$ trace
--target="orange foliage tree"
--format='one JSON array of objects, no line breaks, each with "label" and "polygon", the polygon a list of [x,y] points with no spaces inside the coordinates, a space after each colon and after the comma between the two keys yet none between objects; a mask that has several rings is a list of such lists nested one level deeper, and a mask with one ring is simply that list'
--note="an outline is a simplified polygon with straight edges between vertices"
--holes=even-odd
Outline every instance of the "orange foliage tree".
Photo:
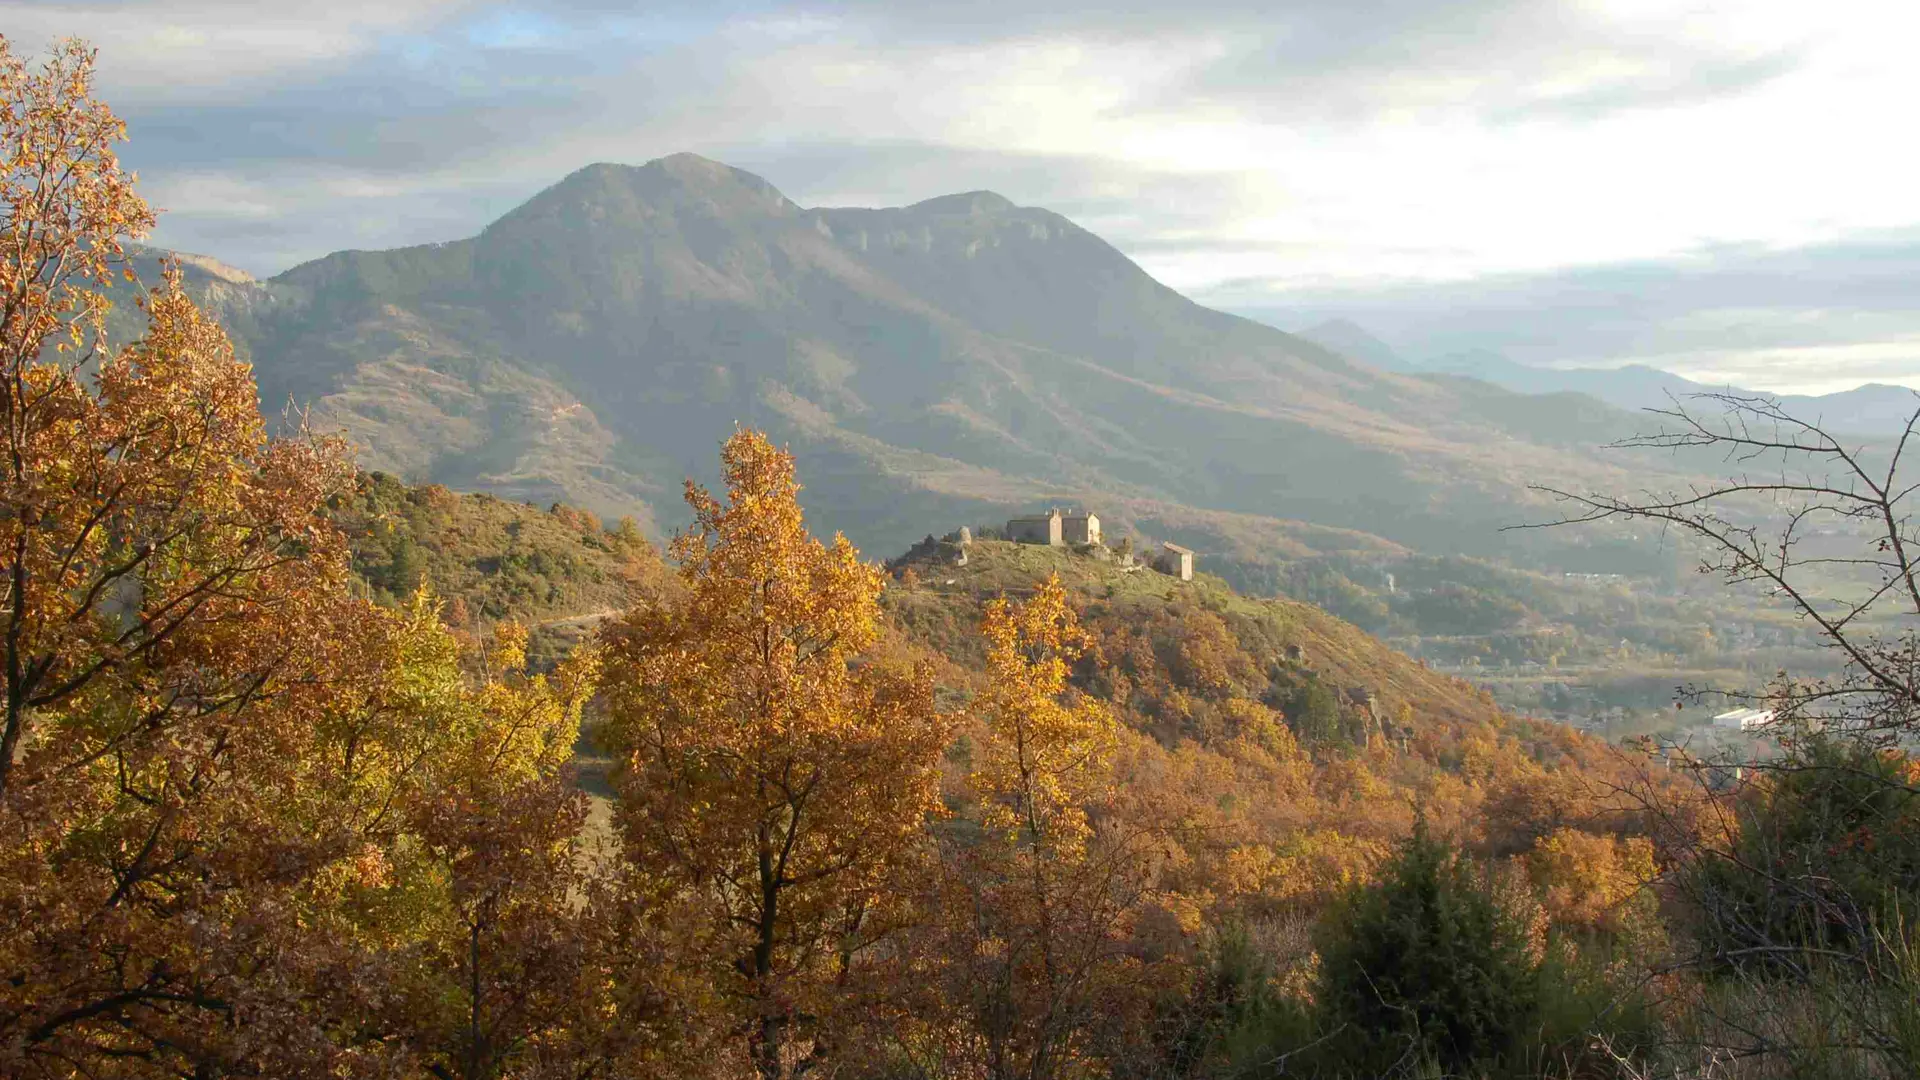
[{"label": "orange foliage tree", "polygon": [[269,994],[243,975],[273,950],[292,882],[353,846],[278,764],[301,758],[340,688],[358,679],[352,643],[369,630],[366,613],[346,596],[344,546],[325,520],[324,504],[352,475],[337,443],[265,438],[250,373],[219,330],[184,296],[174,275],[148,302],[145,336],[117,351],[103,339],[109,281],[121,270],[122,242],[153,221],[111,153],[122,125],[90,95],[92,54],[69,42],[35,70],[0,45],[0,412],[7,446],[0,454],[0,669],[6,706],[0,734],[0,989],[0,1073],[131,1068],[130,1062],[204,1060],[247,1039],[238,1022]]},{"label": "orange foliage tree", "polygon": [[[91,95],[92,53],[70,42],[33,70],[0,45],[0,411],[7,445],[0,455],[0,688],[0,1076],[433,1075],[473,1077],[579,1072],[580,1063],[638,1060],[659,1004],[640,979],[616,996],[605,987],[615,952],[637,943],[577,900],[586,890],[576,845],[584,810],[563,769],[594,670],[588,651],[546,679],[524,671],[524,634],[503,630],[476,675],[422,594],[408,611],[381,611],[351,593],[346,545],[326,509],[352,482],[351,461],[337,440],[267,437],[251,372],[173,274],[145,299],[146,331],[126,347],[105,340],[110,284],[125,269],[123,243],[153,221],[111,153],[123,128]],[[609,1017],[627,1028],[618,1041],[604,1037]]]},{"label": "orange foliage tree", "polygon": [[949,1055],[959,1071],[1000,1080],[1035,1080],[1078,1073],[1104,1048],[1128,1041],[1126,1027],[1153,981],[1130,946],[1131,933],[1153,890],[1147,831],[1112,817],[1096,820],[1088,811],[1111,807],[1114,759],[1122,738],[1118,721],[1104,702],[1068,691],[1070,665],[1089,644],[1055,576],[1021,604],[1001,598],[989,604],[981,626],[987,647],[986,683],[974,706],[986,724],[968,785],[977,809],[977,830],[950,830],[936,952],[945,968],[947,1002],[966,1020]]},{"label": "orange foliage tree", "polygon": [[869,946],[895,926],[925,822],[939,807],[937,767],[949,728],[934,707],[930,673],[862,659],[877,638],[881,577],[842,536],[825,546],[805,531],[792,457],[756,431],[741,430],[723,447],[726,503],[690,482],[686,491],[696,525],[673,545],[684,589],[673,599],[638,606],[607,632],[607,742],[624,761],[616,777],[619,821],[639,892],[666,912],[695,908],[694,926],[680,926],[682,958],[718,989],[753,1070],[769,1080],[806,1073],[833,1059],[846,1036],[844,1004],[860,978]]}]

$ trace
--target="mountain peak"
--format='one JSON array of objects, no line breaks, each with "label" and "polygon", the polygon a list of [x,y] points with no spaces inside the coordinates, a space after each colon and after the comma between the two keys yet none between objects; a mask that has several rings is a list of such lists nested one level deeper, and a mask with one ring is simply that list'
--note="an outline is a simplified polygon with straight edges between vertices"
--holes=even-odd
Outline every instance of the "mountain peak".
[{"label": "mountain peak", "polygon": [[249,285],[258,283],[258,279],[246,271],[229,265],[209,256],[136,244],[128,244],[128,251],[130,255],[157,260],[172,259],[182,266],[203,272],[210,277],[234,284]]},{"label": "mountain peak", "polygon": [[530,201],[529,206],[554,198],[600,205],[641,203],[661,207],[703,206],[723,214],[743,213],[787,215],[800,209],[764,178],[693,153],[682,152],[648,161],[638,166],[607,162],[594,163],[578,169]]},{"label": "mountain peak", "polygon": [[685,183],[729,183],[746,182],[770,188],[770,184],[762,178],[692,152],[679,152],[650,160],[639,168],[643,171],[656,171]]},{"label": "mountain peak", "polygon": [[1334,318],[1297,332],[1298,336],[1342,355],[1366,362],[1384,370],[1393,371],[1406,370],[1410,365],[1390,346],[1353,321],[1343,318]]},{"label": "mountain peak", "polygon": [[991,191],[977,190],[940,196],[912,204],[908,209],[922,212],[944,214],[989,215],[1002,213],[1018,208],[1011,200]]}]

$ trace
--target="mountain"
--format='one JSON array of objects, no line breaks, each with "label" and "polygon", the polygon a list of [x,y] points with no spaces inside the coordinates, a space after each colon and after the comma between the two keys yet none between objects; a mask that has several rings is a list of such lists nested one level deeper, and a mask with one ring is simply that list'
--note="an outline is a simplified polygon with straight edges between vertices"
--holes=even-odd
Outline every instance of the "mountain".
[{"label": "mountain", "polygon": [[1299,333],[1300,337],[1340,354],[1362,360],[1385,371],[1405,372],[1420,371],[1419,366],[1408,361],[1387,344],[1374,336],[1356,323],[1345,319],[1334,319],[1317,324]]},{"label": "mountain", "polygon": [[1475,378],[1525,394],[1584,393],[1624,409],[1669,408],[1673,397],[1710,392],[1716,389],[1645,365],[1629,365],[1615,369],[1549,369],[1523,365],[1486,349],[1445,355],[1420,364],[1420,370]]},{"label": "mountain", "polygon": [[1920,407],[1920,397],[1914,390],[1904,386],[1870,383],[1851,390],[1816,396],[1786,396],[1781,401],[1794,415],[1813,419],[1836,430],[1881,433],[1899,433]]},{"label": "mountain", "polygon": [[[1545,368],[1522,364],[1489,349],[1461,351],[1421,360],[1408,360],[1354,322],[1342,319],[1320,323],[1300,332],[1300,336],[1336,352],[1391,371],[1466,376],[1524,395],[1580,393],[1625,410],[1665,409],[1693,394],[1720,393],[1754,396],[1764,393],[1726,385],[1708,385],[1642,364],[1629,364],[1613,368]],[[1851,390],[1823,395],[1776,395],[1790,414],[1822,423],[1837,432],[1879,435],[1897,434],[1920,406],[1920,399],[1910,388],[1883,384],[1866,384]]]},{"label": "mountain", "polygon": [[1045,504],[1096,504],[1113,523],[1214,554],[1268,558],[1311,552],[1441,548],[1494,553],[1536,540],[1497,532],[1498,524],[1542,516],[1529,481],[1616,489],[1645,484],[1644,463],[1596,464],[1589,450],[1633,429],[1635,418],[1580,396],[1523,397],[1472,382],[1391,372],[1274,328],[1202,307],[1159,283],[1107,243],[1059,215],[977,191],[890,209],[804,209],[756,176],[684,153],[636,167],[602,164],[580,169],[467,240],[387,251],[341,251],[260,282],[194,265],[184,269],[253,362],[270,412],[290,401],[364,445],[363,464],[407,479],[541,503],[569,500],[611,519],[631,513],[654,536],[679,526],[682,477],[711,478],[712,448],[739,422],[767,428],[799,454],[815,523],[845,530],[867,550],[897,550],[920,535]]}]

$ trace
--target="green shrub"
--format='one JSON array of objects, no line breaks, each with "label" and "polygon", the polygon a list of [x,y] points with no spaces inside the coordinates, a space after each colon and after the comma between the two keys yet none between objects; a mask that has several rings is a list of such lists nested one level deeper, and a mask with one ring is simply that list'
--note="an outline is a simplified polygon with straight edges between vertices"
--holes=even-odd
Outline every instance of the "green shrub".
[{"label": "green shrub", "polygon": [[1685,881],[1699,917],[1699,938],[1711,966],[1800,970],[1807,949],[1855,954],[1875,947],[1884,929],[1920,911],[1920,798],[1909,777],[1910,759],[1867,746],[1822,740],[1809,744],[1764,780],[1739,807],[1737,832],[1726,850],[1708,852]]},{"label": "green shrub", "polygon": [[1417,1066],[1434,1066],[1448,1073],[1481,1074],[1510,1055],[1537,1025],[1540,982],[1524,930],[1451,846],[1430,836],[1422,822],[1373,886],[1357,889],[1336,906],[1325,927],[1318,998],[1328,1042],[1349,1069],[1371,1075],[1402,1072]]},{"label": "green shrub", "polygon": [[1175,1037],[1160,1060],[1152,1063],[1156,1075],[1231,1080],[1250,1080],[1278,1075],[1301,1075],[1316,1044],[1316,1020],[1308,1000],[1279,991],[1280,964],[1269,945],[1258,943],[1246,924],[1234,921],[1216,929],[1207,945],[1199,973],[1174,1027]]},{"label": "green shrub", "polygon": [[1285,698],[1281,708],[1297,739],[1304,745],[1317,748],[1343,746],[1349,743],[1339,699],[1333,691],[1315,678],[1310,678]]}]

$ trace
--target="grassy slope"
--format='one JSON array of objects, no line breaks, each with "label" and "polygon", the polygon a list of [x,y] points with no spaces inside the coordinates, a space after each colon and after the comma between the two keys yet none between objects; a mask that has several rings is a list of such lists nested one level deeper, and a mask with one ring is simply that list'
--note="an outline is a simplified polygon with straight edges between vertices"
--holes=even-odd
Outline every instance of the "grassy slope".
[{"label": "grassy slope", "polygon": [[1417,715],[1456,724],[1492,723],[1501,716],[1486,693],[1457,678],[1437,674],[1316,606],[1283,599],[1256,599],[1238,595],[1223,582],[1203,572],[1187,583],[1150,570],[1123,572],[1117,565],[1064,549],[979,540],[968,548],[968,565],[956,566],[944,552],[913,554],[897,565],[913,569],[917,583],[890,589],[886,599],[897,621],[916,639],[951,657],[968,657],[979,648],[971,635],[981,607],[996,595],[1020,596],[1054,572],[1095,617],[1128,620],[1168,605],[1191,605],[1222,616],[1242,643],[1264,645],[1262,660],[1275,661],[1293,644],[1301,648],[1304,664],[1331,686],[1371,691],[1392,709],[1402,703],[1414,706]]}]

